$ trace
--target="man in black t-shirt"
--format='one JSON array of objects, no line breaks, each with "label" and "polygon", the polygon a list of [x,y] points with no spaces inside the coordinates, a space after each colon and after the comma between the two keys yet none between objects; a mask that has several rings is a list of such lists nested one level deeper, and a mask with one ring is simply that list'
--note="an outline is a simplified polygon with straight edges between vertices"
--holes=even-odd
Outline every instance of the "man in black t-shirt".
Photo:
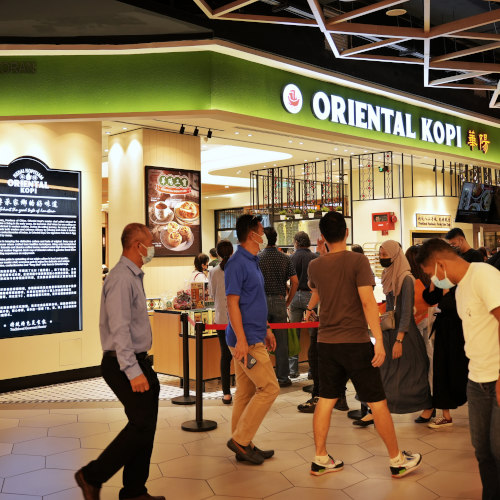
[{"label": "man in black t-shirt", "polygon": [[466,239],[463,231],[459,228],[453,228],[446,234],[445,238],[450,245],[456,250],[457,250],[460,256],[469,263],[474,262],[484,262],[482,254],[478,251],[473,249],[468,243]]}]

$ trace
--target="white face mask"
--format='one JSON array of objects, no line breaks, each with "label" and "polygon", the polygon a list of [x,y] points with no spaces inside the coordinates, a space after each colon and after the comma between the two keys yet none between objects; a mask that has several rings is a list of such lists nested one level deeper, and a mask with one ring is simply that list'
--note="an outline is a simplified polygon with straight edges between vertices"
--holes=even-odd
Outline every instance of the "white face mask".
[{"label": "white face mask", "polygon": [[147,251],[147,255],[145,256],[141,254],[142,260],[144,265],[148,263],[152,260],[154,256],[155,250],[154,246],[146,247],[141,241],[140,243]]},{"label": "white face mask", "polygon": [[437,287],[443,289],[450,289],[454,287],[456,285],[447,278],[446,270],[444,271],[445,275],[444,279],[440,280],[438,278],[436,272],[437,274],[437,262],[435,268],[435,273],[431,278],[432,283]]},{"label": "white face mask", "polygon": [[261,251],[265,249],[268,245],[268,242],[267,237],[264,232],[262,235],[261,235],[255,232],[254,233],[262,239],[262,243],[258,243],[259,247],[259,251]]}]

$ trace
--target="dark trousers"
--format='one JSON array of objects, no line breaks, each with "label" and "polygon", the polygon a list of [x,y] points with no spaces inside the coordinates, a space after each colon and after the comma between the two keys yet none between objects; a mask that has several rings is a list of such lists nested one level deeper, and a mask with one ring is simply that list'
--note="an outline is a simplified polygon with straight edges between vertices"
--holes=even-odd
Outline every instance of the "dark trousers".
[{"label": "dark trousers", "polygon": [[230,368],[232,357],[232,355],[227,345],[226,341],[225,330],[217,330],[218,339],[219,339],[221,355],[220,364],[221,379],[223,394],[227,395],[231,394],[230,389]]},{"label": "dark trousers", "polygon": [[157,421],[159,392],[160,388],[157,376],[153,369],[149,360],[145,358],[138,359],[140,366],[150,385],[150,389],[143,393],[133,392],[128,378],[120,369],[117,359],[113,357],[103,357],[101,366],[104,379],[123,405],[129,422],[97,459],[91,462],[83,468],[83,475],[86,481],[95,486],[99,487],[107,481],[123,467],[123,487],[118,495],[120,499],[134,498],[147,492],[146,484],[149,474],[149,467]]}]

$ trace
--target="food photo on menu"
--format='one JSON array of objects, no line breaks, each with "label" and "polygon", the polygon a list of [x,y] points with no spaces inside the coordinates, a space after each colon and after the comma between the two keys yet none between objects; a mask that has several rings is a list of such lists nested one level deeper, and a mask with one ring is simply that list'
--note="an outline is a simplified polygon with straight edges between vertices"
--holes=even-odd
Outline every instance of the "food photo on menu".
[{"label": "food photo on menu", "polygon": [[146,166],[146,223],[153,235],[153,244],[155,248],[155,257],[178,256],[195,256],[201,252],[200,204],[201,195],[200,190],[200,172],[187,170],[169,169],[157,167]]}]

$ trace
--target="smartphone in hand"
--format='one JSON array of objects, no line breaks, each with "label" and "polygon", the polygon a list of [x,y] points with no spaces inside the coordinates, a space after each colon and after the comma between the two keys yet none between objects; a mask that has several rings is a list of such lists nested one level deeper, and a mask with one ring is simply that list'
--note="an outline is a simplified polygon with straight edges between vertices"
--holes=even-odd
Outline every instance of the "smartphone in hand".
[{"label": "smartphone in hand", "polygon": [[315,311],[311,311],[309,315],[308,321],[315,322],[319,320],[319,318]]},{"label": "smartphone in hand", "polygon": [[246,362],[244,363],[245,365],[248,369],[252,369],[255,365],[257,362],[257,361],[251,354],[247,354]]}]

